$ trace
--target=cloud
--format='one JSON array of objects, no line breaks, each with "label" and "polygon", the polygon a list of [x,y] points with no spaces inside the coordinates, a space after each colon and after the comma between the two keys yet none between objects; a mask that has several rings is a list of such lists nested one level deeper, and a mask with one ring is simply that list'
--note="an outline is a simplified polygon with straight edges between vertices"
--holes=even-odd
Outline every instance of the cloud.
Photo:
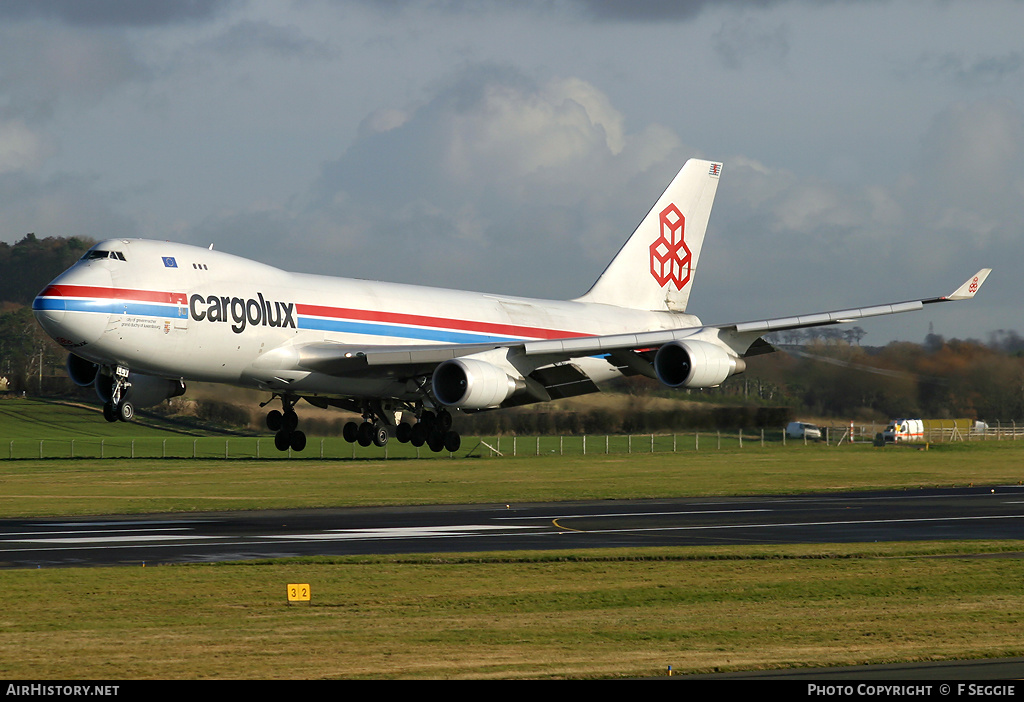
[{"label": "cloud", "polygon": [[982,55],[969,60],[959,53],[947,52],[925,56],[918,62],[916,72],[937,75],[960,86],[972,89],[982,86],[997,85],[1020,76],[1024,68],[1024,52],[1014,51],[998,55]]},{"label": "cloud", "polygon": [[37,172],[52,152],[52,146],[46,138],[37,132],[31,129],[22,120],[13,120],[5,122],[0,122],[0,174],[15,172]]},{"label": "cloud", "polygon": [[715,2],[714,0],[632,0],[628,3],[617,0],[571,0],[571,4],[577,7],[587,16],[597,21],[632,22],[664,22],[668,21],[683,22],[695,19],[707,8],[716,8],[727,7],[734,11],[741,11],[747,9],[766,9],[789,0],[734,0],[728,3]]},{"label": "cloud", "polygon": [[954,105],[937,116],[922,141],[922,150],[915,191],[920,199],[926,222],[937,230],[1017,241],[1024,222],[1019,205],[1024,188],[1024,114],[1016,104],[1007,99],[994,99]]},{"label": "cloud", "polygon": [[[392,14],[397,11],[414,9],[449,15],[479,15],[495,11],[537,14],[569,12],[595,23],[638,23],[687,22],[697,19],[706,9],[726,8],[736,13],[749,9],[764,10],[793,0],[732,0],[727,3],[705,0],[567,0],[553,3],[548,0],[522,0],[512,3],[495,0],[392,0],[349,0],[339,5],[361,5],[384,14]],[[822,4],[820,0],[809,0],[808,4]]]},{"label": "cloud", "polygon": [[419,104],[378,111],[367,117],[350,149],[327,165],[302,205],[290,208],[286,225],[278,214],[269,220],[277,231],[258,240],[277,245],[301,269],[333,274],[554,297],[583,294],[684,161],[679,139],[669,130],[654,124],[637,133],[628,133],[623,118],[604,93],[579,78],[555,78],[538,82],[502,68],[480,67],[462,73],[438,88],[431,98]]},{"label": "cloud", "polygon": [[752,61],[761,64],[782,65],[789,52],[789,29],[782,25],[770,27],[759,19],[748,16],[726,18],[714,36],[714,49],[725,67],[736,71]]},{"label": "cloud", "polygon": [[228,8],[239,4],[238,0],[160,0],[156,3],[136,0],[5,0],[0,5],[0,20],[30,20],[34,19],[55,20],[68,26],[91,27],[130,26],[141,27],[207,20],[219,14]]},{"label": "cloud", "polygon": [[63,174],[40,180],[18,172],[0,173],[0,202],[4,203],[2,239],[14,242],[28,232],[35,232],[41,236],[78,236],[101,239],[136,235],[137,231],[134,222],[115,211],[111,197],[97,191],[93,178]]},{"label": "cloud", "polygon": [[[702,262],[702,271],[693,298],[712,322],[733,320],[736,310],[771,316],[787,311],[798,313],[945,292],[940,286],[950,284],[982,267],[1020,258],[1024,217],[1018,204],[1024,194],[1024,113],[1009,100],[994,99],[954,105],[937,115],[920,142],[916,158],[898,162],[878,162],[872,181],[859,184],[833,181],[740,157],[727,159]],[[885,334],[904,335],[898,323],[886,333],[884,324],[872,323],[876,340]],[[751,297],[751,287],[742,281],[756,281],[773,294]],[[999,294],[997,281],[986,292],[990,305]],[[954,321],[943,308],[944,325]],[[902,323],[927,324],[910,318]]]},{"label": "cloud", "polygon": [[321,59],[335,57],[337,52],[331,49],[323,42],[313,40],[294,25],[282,26],[263,21],[244,20],[230,26],[226,31],[214,38],[200,44],[200,49],[208,49],[222,56],[241,58],[254,54],[268,55],[277,58],[308,58]]},{"label": "cloud", "polygon": [[49,116],[59,101],[82,101],[90,103],[120,86],[148,75],[147,69],[138,59],[132,46],[124,37],[104,30],[78,31],[39,24],[4,26],[0,31],[0,109],[3,114],[29,116],[36,118]]}]

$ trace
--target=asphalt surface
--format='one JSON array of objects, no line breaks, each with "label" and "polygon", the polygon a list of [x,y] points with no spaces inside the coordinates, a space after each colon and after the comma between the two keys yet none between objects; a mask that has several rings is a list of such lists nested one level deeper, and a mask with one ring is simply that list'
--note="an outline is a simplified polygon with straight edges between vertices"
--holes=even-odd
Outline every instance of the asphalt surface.
[{"label": "asphalt surface", "polygon": [[334,509],[67,518],[0,520],[0,568],[21,568],[201,562],[321,555],[423,553],[740,544],[776,544],[979,539],[1024,539],[1024,487],[1004,486],[871,493],[533,504]]}]

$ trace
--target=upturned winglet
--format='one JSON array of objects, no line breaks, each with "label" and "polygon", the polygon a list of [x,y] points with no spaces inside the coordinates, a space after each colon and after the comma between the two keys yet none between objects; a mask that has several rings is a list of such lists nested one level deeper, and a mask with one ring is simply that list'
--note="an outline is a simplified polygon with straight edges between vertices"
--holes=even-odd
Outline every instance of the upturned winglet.
[{"label": "upturned winglet", "polygon": [[980,271],[964,283],[955,291],[944,299],[952,301],[970,299],[974,297],[984,282],[991,271],[988,267]]}]

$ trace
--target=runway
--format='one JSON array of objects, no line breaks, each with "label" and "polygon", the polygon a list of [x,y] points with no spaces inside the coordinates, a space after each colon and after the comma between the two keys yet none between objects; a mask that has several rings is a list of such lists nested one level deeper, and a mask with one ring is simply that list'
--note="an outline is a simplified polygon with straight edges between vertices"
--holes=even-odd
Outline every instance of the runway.
[{"label": "runway", "polygon": [[978,539],[1024,539],[1024,488],[1018,486],[785,496],[729,497],[532,504],[362,508],[128,516],[0,520],[0,568],[25,568],[206,562],[322,555],[425,553],[745,544],[775,544]]}]

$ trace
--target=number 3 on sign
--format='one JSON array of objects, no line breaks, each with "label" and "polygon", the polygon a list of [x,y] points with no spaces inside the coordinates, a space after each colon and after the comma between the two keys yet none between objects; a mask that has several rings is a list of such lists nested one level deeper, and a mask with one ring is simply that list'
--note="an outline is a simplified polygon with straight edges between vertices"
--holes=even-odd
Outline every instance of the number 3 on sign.
[{"label": "number 3 on sign", "polygon": [[309,584],[288,584],[287,589],[288,601],[292,602],[311,601],[311,592]]}]

